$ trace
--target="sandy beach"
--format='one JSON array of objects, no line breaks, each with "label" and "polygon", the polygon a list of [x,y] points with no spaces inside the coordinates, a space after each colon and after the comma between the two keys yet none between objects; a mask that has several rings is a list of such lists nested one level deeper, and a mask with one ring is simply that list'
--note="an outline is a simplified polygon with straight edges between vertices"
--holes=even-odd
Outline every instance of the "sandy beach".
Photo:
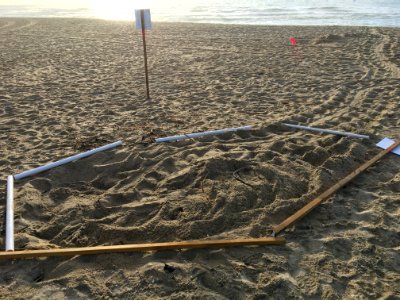
[{"label": "sandy beach", "polygon": [[[270,235],[271,228],[380,151],[375,145],[383,137],[400,138],[400,29],[357,27],[246,26],[179,23],[154,23],[147,36],[151,101],[145,99],[142,47],[141,38],[131,22],[73,19],[24,19],[2,18],[0,22],[0,199],[6,199],[6,177],[121,139],[124,146],[15,182],[15,249],[35,249],[210,239],[261,237]],[[10,261],[0,261],[0,299],[385,299],[396,299],[400,293],[400,156],[389,154],[280,236],[287,238],[287,245],[98,255]],[[159,144],[154,143],[154,138],[246,125],[254,126],[253,130]],[[294,130],[281,126],[282,122],[312,126],[369,135],[369,140]],[[2,218],[0,248],[4,249],[4,222]],[[0,201],[0,216],[5,214],[5,201]],[[296,49],[289,42],[292,36],[297,38]]]}]

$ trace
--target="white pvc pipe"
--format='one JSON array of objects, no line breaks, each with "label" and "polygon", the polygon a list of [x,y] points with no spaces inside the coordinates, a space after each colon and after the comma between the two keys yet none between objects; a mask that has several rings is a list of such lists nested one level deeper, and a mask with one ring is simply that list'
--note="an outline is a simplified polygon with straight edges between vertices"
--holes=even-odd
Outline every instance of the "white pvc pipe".
[{"label": "white pvc pipe", "polygon": [[68,163],[77,160],[87,157],[96,153],[110,149],[122,145],[122,141],[118,141],[111,144],[106,145],[89,151],[82,153],[66,158],[60,160],[40,167],[14,175],[15,180],[20,180],[26,177],[34,175],[38,173],[43,172],[48,170]]},{"label": "white pvc pipe", "polygon": [[182,135],[173,136],[161,138],[158,138],[154,141],[158,143],[163,142],[180,140],[188,138],[195,138],[203,136],[220,134],[228,132],[232,132],[240,130],[249,130],[253,127],[251,126],[245,126],[241,127],[235,128],[230,128],[212,131],[203,132],[193,133]]},{"label": "white pvc pipe", "polygon": [[8,176],[7,179],[7,192],[6,213],[6,223],[5,244],[5,250],[8,251],[14,251],[14,209],[13,192],[14,180],[13,176]]},{"label": "white pvc pipe", "polygon": [[347,136],[355,137],[360,138],[364,138],[369,139],[369,136],[356,134],[348,132],[340,132],[332,130],[317,128],[303,126],[299,125],[289,124],[283,123],[283,125],[294,128],[303,129],[311,131],[315,131],[320,132],[333,134]]}]

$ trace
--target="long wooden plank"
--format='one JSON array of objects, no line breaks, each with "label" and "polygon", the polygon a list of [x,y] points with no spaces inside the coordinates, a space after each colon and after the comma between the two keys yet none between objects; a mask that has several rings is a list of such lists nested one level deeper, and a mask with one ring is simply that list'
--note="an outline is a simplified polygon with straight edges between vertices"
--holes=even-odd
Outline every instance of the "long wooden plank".
[{"label": "long wooden plank", "polygon": [[400,145],[400,141],[393,144],[388,148],[384,150],[379,153],[373,158],[362,165],[345,177],[338,182],[333,186],[314,199],[302,208],[292,215],[286,219],[281,223],[273,228],[273,236],[275,236],[280,232],[286,228],[292,225],[292,224],[306,215],[323,201],[331,196],[338,190],[349,182],[376,162],[385,155],[390,152],[395,148]]},{"label": "long wooden plank", "polygon": [[227,240],[200,240],[177,242],[156,243],[140,244],[117,245],[73,248],[50,249],[42,250],[31,250],[0,252],[0,259],[17,259],[43,257],[56,256],[67,256],[84,255],[108,253],[123,252],[140,252],[166,250],[204,248],[219,248],[237,246],[264,245],[278,245],[283,244],[287,241],[283,238],[277,237],[266,237],[262,238],[239,239]]}]

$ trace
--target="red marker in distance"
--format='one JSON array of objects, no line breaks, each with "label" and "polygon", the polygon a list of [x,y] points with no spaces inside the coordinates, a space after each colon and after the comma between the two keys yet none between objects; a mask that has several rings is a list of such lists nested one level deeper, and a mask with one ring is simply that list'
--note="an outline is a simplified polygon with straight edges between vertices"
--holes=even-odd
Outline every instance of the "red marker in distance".
[{"label": "red marker in distance", "polygon": [[293,37],[291,37],[291,42],[293,46],[296,46],[296,39]]}]

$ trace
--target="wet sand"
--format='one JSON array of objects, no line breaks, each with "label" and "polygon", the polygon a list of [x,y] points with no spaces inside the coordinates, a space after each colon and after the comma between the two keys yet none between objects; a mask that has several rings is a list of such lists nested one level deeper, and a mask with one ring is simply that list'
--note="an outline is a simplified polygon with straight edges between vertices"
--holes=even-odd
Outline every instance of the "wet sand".
[{"label": "wet sand", "polygon": [[[349,27],[289,27],[156,23],[147,36],[151,100],[145,99],[141,37],[131,23],[72,19],[0,19],[0,137],[0,194],[5,199],[5,177],[121,139],[125,142],[123,147],[98,154],[15,183],[15,249],[36,249],[204,239],[257,237],[268,236],[272,227],[380,151],[374,144],[384,137],[400,138],[400,29]],[[400,243],[400,157],[390,154],[345,187],[302,220],[281,234],[287,239],[287,245],[220,249],[98,255],[0,262],[0,298],[11,299],[110,298],[129,299],[186,298],[209,299],[378,299],[394,299],[399,293]],[[153,144],[153,138],[253,124],[254,130],[161,144]],[[370,135],[372,139],[366,140],[293,130],[280,126],[281,122],[293,123]],[[290,36],[296,37],[299,46],[292,48]],[[0,212],[3,217],[5,204],[2,200]],[[0,223],[1,238],[5,229]]]}]

